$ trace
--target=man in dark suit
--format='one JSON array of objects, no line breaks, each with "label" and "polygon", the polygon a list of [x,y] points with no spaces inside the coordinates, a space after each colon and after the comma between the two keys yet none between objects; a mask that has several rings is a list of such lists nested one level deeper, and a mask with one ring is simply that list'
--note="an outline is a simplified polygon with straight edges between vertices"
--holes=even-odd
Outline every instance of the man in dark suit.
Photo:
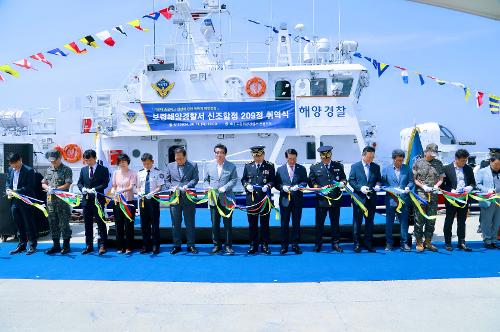
[{"label": "man in dark suit", "polygon": [[84,207],[83,210],[85,227],[86,247],[81,254],[87,254],[93,251],[93,223],[95,217],[98,227],[98,239],[99,255],[106,254],[107,236],[107,229],[105,223],[99,216],[95,202],[96,195],[103,212],[105,207],[105,202],[104,191],[108,186],[110,178],[109,171],[107,168],[97,163],[97,157],[95,150],[86,150],[83,154],[83,159],[86,166],[81,169],[77,186],[84,196],[82,202]]},{"label": "man in dark suit", "polygon": [[322,240],[325,222],[327,214],[329,214],[331,230],[332,249],[337,252],[344,252],[340,245],[340,219],[341,197],[341,188],[344,187],[346,180],[346,175],[344,171],[344,167],[340,162],[332,161],[332,146],[320,146],[317,150],[320,154],[321,161],[315,164],[311,165],[309,176],[309,187],[320,188],[331,185],[335,182],[339,182],[340,186],[331,191],[326,195],[316,194],[315,223],[315,243],[314,252],[320,252],[322,247]]},{"label": "man in dark suit", "polygon": [[[275,177],[275,169],[273,164],[265,160],[264,146],[255,146],[250,148],[252,154],[253,160],[245,165],[241,182],[246,192],[246,206],[253,206],[262,201],[270,192],[274,185]],[[269,228],[269,221],[270,217],[266,210],[261,213],[256,215],[251,213],[247,213],[249,225],[249,229],[250,247],[247,254],[257,254],[259,242],[261,243],[261,249],[265,254],[270,255],[269,243],[270,239]],[[259,218],[260,220],[260,242],[259,239]]]},{"label": "man in dark suit", "polygon": [[[225,243],[225,253],[232,256],[235,252],[232,248],[232,214],[228,215],[230,211],[224,207],[223,200],[229,197],[234,197],[233,189],[237,182],[237,174],[236,165],[226,160],[227,148],[224,144],[218,144],[214,147],[215,161],[207,168],[204,182],[211,189],[216,189],[218,193],[216,198],[217,202],[210,199],[209,204],[212,224],[212,238],[214,246],[212,253],[215,254],[222,251],[222,243]],[[225,237],[225,241],[221,241],[220,236],[220,227],[221,217],[223,221]],[[221,213],[227,216],[228,217],[221,216]],[[219,214],[219,208],[221,212]]]},{"label": "man in dark suit", "polygon": [[173,247],[170,253],[175,254],[181,251],[182,240],[181,231],[183,216],[186,229],[187,241],[187,251],[196,255],[198,251],[195,246],[195,222],[196,204],[188,199],[186,195],[186,188],[194,189],[199,180],[198,164],[187,161],[186,154],[186,150],[182,147],[174,149],[175,161],[168,164],[165,173],[165,179],[166,187],[174,190],[179,190],[180,195],[178,204],[171,204],[170,209],[173,231]]},{"label": "man in dark suit", "polygon": [[353,203],[353,222],[354,244],[354,251],[357,253],[361,252],[360,242],[361,238],[361,228],[363,217],[365,220],[365,235],[364,241],[366,249],[370,252],[376,252],[372,245],[373,228],[377,197],[376,192],[380,191],[380,184],[381,179],[380,166],[373,162],[375,155],[375,149],[369,145],[362,150],[362,160],[352,165],[349,177],[349,184],[368,210],[368,216],[365,218],[362,210],[357,205]]},{"label": "man in dark suit", "polygon": [[288,252],[289,240],[289,229],[290,215],[292,218],[292,250],[297,254],[301,254],[302,252],[299,246],[300,238],[300,226],[303,204],[303,193],[299,191],[299,187],[305,188],[307,185],[307,172],[304,166],[296,163],[297,159],[297,151],[294,149],[289,149],[285,151],[287,163],[279,167],[276,172],[275,184],[276,189],[280,191],[279,201],[281,221],[281,249],[280,254],[284,255]]},{"label": "man in dark suit", "polygon": [[385,167],[382,172],[382,183],[386,186],[394,189],[395,193],[404,201],[404,205],[400,208],[401,213],[396,211],[398,205],[388,193],[385,198],[386,208],[386,251],[392,250],[393,244],[393,239],[392,232],[394,221],[396,214],[400,225],[400,232],[401,238],[400,245],[401,251],[408,252],[412,250],[408,243],[408,208],[410,201],[408,193],[414,188],[413,175],[411,170],[408,165],[402,164],[405,157],[405,152],[399,149],[397,149],[392,152],[393,163]]},{"label": "man in dark suit", "polygon": [[[441,186],[443,190],[454,193],[462,193],[472,191],[476,185],[473,170],[467,163],[469,155],[468,151],[464,149],[458,149],[455,154],[455,161],[449,164],[444,167],[445,178]],[[446,250],[450,251],[454,250],[451,244],[452,234],[452,226],[456,215],[457,221],[458,249],[469,252],[473,250],[465,244],[465,240],[466,226],[466,222],[468,210],[468,205],[462,208],[454,206],[445,199],[446,214],[443,232],[444,232]]]},{"label": "man in dark suit", "polygon": [[[19,238],[19,242],[17,248],[9,253],[12,254],[17,254],[25,251],[29,239],[30,245],[26,254],[30,255],[36,252],[38,234],[33,213],[33,207],[28,205],[19,199],[11,199],[11,211],[13,220],[17,223]],[[35,179],[34,170],[30,167],[23,164],[22,159],[18,153],[12,153],[7,156],[10,168],[9,175],[7,181],[7,188],[6,193],[9,198],[12,198],[12,192],[30,197],[34,197]]]}]

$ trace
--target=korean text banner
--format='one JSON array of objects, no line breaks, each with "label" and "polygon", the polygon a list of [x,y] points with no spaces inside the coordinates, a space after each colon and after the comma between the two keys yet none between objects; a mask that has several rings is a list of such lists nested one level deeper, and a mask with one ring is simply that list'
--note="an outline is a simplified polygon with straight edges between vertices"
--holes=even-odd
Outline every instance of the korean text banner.
[{"label": "korean text banner", "polygon": [[295,105],[294,101],[285,100],[287,101],[266,101],[244,102],[211,102],[189,103],[146,103],[142,104],[143,111],[149,126],[150,130],[156,131],[169,130],[196,130],[219,129],[250,129],[273,128],[295,128]]}]

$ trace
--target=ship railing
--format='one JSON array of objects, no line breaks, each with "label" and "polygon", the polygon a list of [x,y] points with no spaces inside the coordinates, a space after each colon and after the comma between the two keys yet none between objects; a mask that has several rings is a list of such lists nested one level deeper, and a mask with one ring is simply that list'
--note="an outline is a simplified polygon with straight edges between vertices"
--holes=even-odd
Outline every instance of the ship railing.
[{"label": "ship railing", "polygon": [[[144,62],[145,66],[152,64],[170,65],[171,70],[183,71],[196,70],[196,57],[206,55],[208,64],[204,65],[204,69],[214,70],[231,69],[245,69],[254,67],[273,66],[277,66],[277,51],[275,46],[260,42],[237,41],[235,42],[210,42],[207,50],[202,50],[203,54],[195,54],[200,51],[195,50],[192,44],[186,43],[145,45],[144,50]],[[320,52],[314,49],[312,53],[304,53],[300,47],[293,47],[290,53],[292,57],[292,65],[300,65],[337,64],[349,62],[349,57],[343,56],[336,50],[328,52]]]}]

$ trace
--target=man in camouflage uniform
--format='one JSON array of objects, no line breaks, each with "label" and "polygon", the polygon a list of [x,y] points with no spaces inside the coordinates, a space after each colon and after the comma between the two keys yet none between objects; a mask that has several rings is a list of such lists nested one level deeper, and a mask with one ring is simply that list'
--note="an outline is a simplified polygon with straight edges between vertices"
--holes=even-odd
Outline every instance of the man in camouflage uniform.
[{"label": "man in camouflage uniform", "polygon": [[[438,194],[438,190],[442,183],[444,178],[444,168],[442,162],[436,159],[438,151],[438,146],[433,143],[427,145],[424,154],[424,158],[419,159],[414,163],[413,168],[414,181],[418,195],[429,203],[427,206],[421,206],[428,217],[437,216]],[[415,221],[414,232],[416,239],[416,248],[420,253],[425,248],[432,251],[437,251],[437,248],[431,243],[435,225],[435,219],[426,219],[421,213],[417,212]],[[425,244],[421,241],[425,235]]]},{"label": "man in camouflage uniform", "polygon": [[[68,191],[72,183],[72,169],[62,163],[60,151],[50,151],[47,158],[51,162],[52,166],[47,169],[46,174],[42,182],[42,187],[47,193],[47,209],[48,207],[50,229],[53,241],[53,246],[44,252],[47,254],[54,254],[58,252],[62,254],[66,254],[70,252],[70,240],[72,232],[69,223],[71,215],[71,208],[68,204],[57,197],[53,193],[55,189],[64,191]],[[62,232],[63,248],[60,247],[60,236]]]}]

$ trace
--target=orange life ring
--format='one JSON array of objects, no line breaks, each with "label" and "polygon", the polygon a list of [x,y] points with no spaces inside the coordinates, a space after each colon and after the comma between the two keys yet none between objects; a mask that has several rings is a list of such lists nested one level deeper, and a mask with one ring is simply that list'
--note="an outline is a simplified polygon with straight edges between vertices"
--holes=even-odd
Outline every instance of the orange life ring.
[{"label": "orange life ring", "polygon": [[266,84],[265,82],[262,78],[255,76],[251,78],[246,82],[246,92],[249,96],[254,97],[261,97],[266,91]]},{"label": "orange life ring", "polygon": [[80,147],[76,144],[68,144],[64,146],[63,151],[63,155],[62,153],[64,160],[65,160],[71,163],[75,163],[81,160],[82,155],[82,151]]}]

